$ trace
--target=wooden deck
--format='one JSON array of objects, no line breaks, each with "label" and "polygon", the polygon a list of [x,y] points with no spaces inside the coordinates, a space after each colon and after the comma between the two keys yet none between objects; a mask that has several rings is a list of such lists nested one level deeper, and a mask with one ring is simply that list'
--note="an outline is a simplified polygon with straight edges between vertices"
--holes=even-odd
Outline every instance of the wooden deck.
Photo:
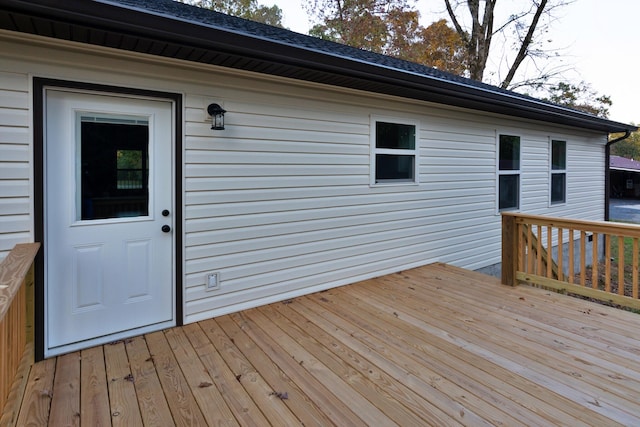
[{"label": "wooden deck", "polygon": [[87,426],[242,425],[307,426],[532,425],[603,426],[640,424],[640,315],[525,286],[510,288],[499,284],[496,279],[442,264],[436,264],[336,289],[151,334],[46,360],[32,367],[17,425]]}]

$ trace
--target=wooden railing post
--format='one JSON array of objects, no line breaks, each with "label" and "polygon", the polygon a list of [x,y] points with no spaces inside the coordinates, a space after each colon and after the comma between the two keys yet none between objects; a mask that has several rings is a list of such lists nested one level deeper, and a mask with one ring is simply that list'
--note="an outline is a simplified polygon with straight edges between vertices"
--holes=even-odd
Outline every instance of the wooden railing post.
[{"label": "wooden railing post", "polygon": [[28,306],[33,303],[33,262],[40,245],[39,243],[18,244],[0,264],[0,425],[13,425],[7,420],[13,420],[15,412],[14,401],[11,397],[14,390],[26,384],[26,374],[17,379],[21,367],[29,368],[32,358],[33,347],[30,342],[33,338],[33,308]]},{"label": "wooden railing post", "polygon": [[502,283],[509,286],[515,286],[517,283],[516,275],[518,267],[518,248],[519,250],[516,217],[507,213],[502,213],[502,263],[501,267]]}]

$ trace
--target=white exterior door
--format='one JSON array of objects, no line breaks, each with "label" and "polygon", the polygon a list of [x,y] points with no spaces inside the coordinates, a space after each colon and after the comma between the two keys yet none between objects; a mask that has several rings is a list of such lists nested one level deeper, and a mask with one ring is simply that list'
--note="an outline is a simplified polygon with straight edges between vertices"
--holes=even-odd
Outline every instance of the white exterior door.
[{"label": "white exterior door", "polygon": [[61,89],[47,89],[45,95],[45,295],[45,357],[174,325],[175,311],[173,212],[173,102],[103,94],[74,92]]}]

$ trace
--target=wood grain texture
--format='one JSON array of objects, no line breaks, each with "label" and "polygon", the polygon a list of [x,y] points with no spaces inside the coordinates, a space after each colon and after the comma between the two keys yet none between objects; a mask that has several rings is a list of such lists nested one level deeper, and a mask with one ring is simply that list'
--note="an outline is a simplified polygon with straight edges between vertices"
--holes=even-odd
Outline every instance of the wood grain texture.
[{"label": "wood grain texture", "polygon": [[19,289],[32,265],[36,255],[40,247],[40,243],[18,244],[0,264],[0,320],[3,319],[5,314],[8,310],[15,295]]},{"label": "wood grain texture", "polygon": [[155,365],[154,356],[150,354],[146,341],[143,337],[136,337],[126,341],[126,348],[130,366],[131,378],[134,384],[141,416],[145,425],[162,425],[172,418],[168,403],[164,394],[162,388]]},{"label": "wood grain texture", "polygon": [[[25,353],[25,350],[34,348],[28,345],[33,336],[33,263],[40,246],[38,243],[16,245],[7,257],[0,262],[0,350],[0,403],[0,412],[6,410],[13,412],[16,408],[7,406],[7,400],[20,371],[20,367],[25,360],[32,362],[31,353]],[[23,375],[28,372],[22,367]],[[16,402],[11,399],[11,406]]]},{"label": "wood grain texture", "polygon": [[640,354],[637,337],[640,321],[638,315],[533,287],[501,285],[498,279],[439,263],[353,284],[83,351],[40,362],[32,367],[16,425],[78,425],[74,414],[93,411],[91,426],[106,422],[116,425],[264,425],[311,426],[376,425],[526,426],[535,425],[611,426],[640,425]]},{"label": "wood grain texture", "polygon": [[38,363],[34,364],[30,372],[28,382],[25,391],[16,425],[19,426],[44,426],[48,424],[50,413],[50,406],[53,394],[53,387],[56,363],[56,359],[49,359]]},{"label": "wood grain texture", "polygon": [[81,360],[80,379],[81,383],[80,390],[80,411],[81,425],[102,426],[111,426],[111,415],[109,403],[108,387],[105,387],[105,383],[108,383],[104,357],[104,348],[101,346],[87,349],[80,352]]},{"label": "wood grain texture", "polygon": [[135,380],[132,374],[129,361],[125,347],[125,341],[120,341],[104,346],[105,364],[108,383],[110,410],[113,427],[121,426],[126,427],[130,427],[143,426],[141,414],[139,407],[134,384]]},{"label": "wood grain texture", "polygon": [[54,380],[53,393],[49,423],[52,425],[69,426],[79,426],[81,418],[80,402],[80,393],[81,357],[80,352],[74,352],[57,357],[56,370],[57,375]]},{"label": "wood grain texture", "polygon": [[152,355],[158,374],[159,379],[174,420],[177,426],[207,425],[203,414],[199,407],[186,379],[179,366],[175,355],[172,351],[163,332],[156,332],[145,336],[149,350]]}]

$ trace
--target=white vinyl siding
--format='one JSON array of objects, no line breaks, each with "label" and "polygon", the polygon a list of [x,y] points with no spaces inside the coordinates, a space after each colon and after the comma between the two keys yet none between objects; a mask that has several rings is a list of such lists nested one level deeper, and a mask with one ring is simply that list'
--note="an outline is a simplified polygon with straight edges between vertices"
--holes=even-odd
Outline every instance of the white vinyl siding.
[{"label": "white vinyl siding", "polygon": [[[31,155],[29,127],[32,114],[28,109],[27,72],[46,77],[181,93],[184,97],[184,272],[185,322],[190,322],[437,261],[475,269],[500,262],[501,224],[496,211],[496,129],[515,129],[521,137],[521,212],[603,220],[605,136],[576,130],[396,98],[204,66],[186,65],[179,61],[150,61],[143,55],[122,55],[97,47],[94,54],[74,50],[71,43],[64,43],[64,63],[41,61],[60,47],[5,43],[6,53],[15,59],[0,63],[5,72],[22,74],[19,93],[26,110],[18,109],[22,117],[17,144],[19,171],[11,172],[13,179],[0,181],[0,205],[13,208],[11,227],[2,226],[3,233],[28,241],[32,232],[29,168]],[[371,117],[409,117],[416,123],[417,185],[371,186]],[[551,131],[567,142],[568,165],[567,204],[548,207],[548,136]],[[206,106],[214,101],[225,107],[225,131],[212,131]],[[220,272],[220,291],[205,292],[205,277],[208,272]]]},{"label": "white vinyl siding", "polygon": [[0,68],[0,260],[5,257],[15,244],[28,242],[32,241],[31,194],[31,160],[30,125],[31,121],[29,84],[27,73],[18,73],[4,72]]}]

